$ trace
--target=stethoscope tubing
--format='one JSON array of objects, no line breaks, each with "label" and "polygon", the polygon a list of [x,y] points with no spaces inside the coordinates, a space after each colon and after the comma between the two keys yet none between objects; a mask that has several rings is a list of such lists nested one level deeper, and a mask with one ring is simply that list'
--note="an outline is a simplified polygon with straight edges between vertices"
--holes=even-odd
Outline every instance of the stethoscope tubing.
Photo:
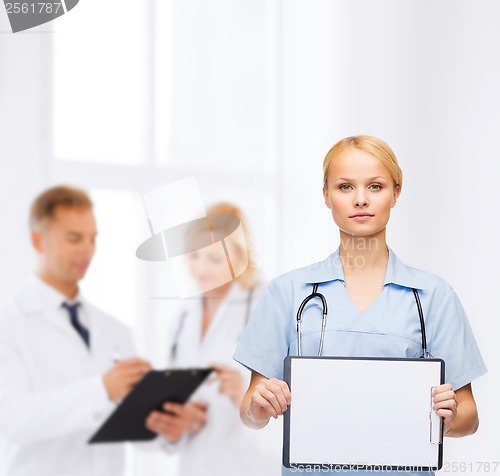
[{"label": "stethoscope tubing", "polygon": [[[319,347],[318,356],[322,356],[326,326],[326,322],[328,310],[327,303],[325,296],[317,291],[318,289],[319,283],[314,283],[312,293],[305,298],[300,305],[297,311],[296,319],[297,321],[297,334],[298,356],[302,356],[301,328],[303,317],[303,313],[306,306],[312,299],[319,298],[322,302],[322,322]],[[420,299],[417,289],[412,288],[419,316],[422,342],[422,358],[432,358],[431,353],[427,349],[427,342],[424,317]]]},{"label": "stethoscope tubing", "polygon": [[327,302],[325,296],[317,291],[318,283],[315,283],[313,287],[312,293],[305,298],[302,302],[298,309],[297,314],[297,324],[298,346],[298,355],[301,356],[302,355],[301,348],[301,326],[304,308],[311,300],[315,298],[319,298],[322,302],[323,315],[322,318],[322,324],[318,356],[322,355],[324,339],[324,336],[326,328],[326,322],[328,309]]}]

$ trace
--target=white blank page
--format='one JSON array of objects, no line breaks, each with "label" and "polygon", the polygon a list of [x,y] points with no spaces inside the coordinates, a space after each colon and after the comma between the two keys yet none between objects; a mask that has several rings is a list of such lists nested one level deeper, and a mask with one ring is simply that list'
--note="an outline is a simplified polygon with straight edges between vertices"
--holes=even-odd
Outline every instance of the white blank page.
[{"label": "white blank page", "polygon": [[353,464],[437,467],[441,445],[430,442],[431,416],[434,424],[434,432],[440,433],[440,420],[431,409],[431,389],[441,383],[441,369],[443,362],[439,360],[409,360],[397,359],[393,360],[326,358],[290,358],[292,403],[289,410],[287,430],[285,434],[285,445],[289,445],[289,462],[296,464]]}]

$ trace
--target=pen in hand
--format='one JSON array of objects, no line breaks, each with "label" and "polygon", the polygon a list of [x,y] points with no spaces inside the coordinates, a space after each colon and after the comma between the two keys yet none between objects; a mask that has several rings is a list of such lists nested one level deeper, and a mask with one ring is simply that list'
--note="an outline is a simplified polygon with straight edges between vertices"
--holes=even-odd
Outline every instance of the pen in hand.
[{"label": "pen in hand", "polygon": [[[119,360],[104,376],[104,383],[110,400],[116,402],[122,400],[143,377],[147,373],[151,370],[151,364],[145,360],[138,357],[124,360]],[[118,357],[115,353],[112,358],[115,359]]]},{"label": "pen in hand", "polygon": [[120,356],[121,358],[120,352],[118,348],[115,348],[112,353],[112,360],[114,365],[118,364],[120,361]]}]

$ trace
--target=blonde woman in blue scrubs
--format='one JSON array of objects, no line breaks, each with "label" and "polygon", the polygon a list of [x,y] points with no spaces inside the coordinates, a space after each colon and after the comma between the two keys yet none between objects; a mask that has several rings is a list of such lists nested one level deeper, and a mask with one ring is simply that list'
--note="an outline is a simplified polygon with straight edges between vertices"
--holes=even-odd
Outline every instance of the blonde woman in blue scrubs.
[{"label": "blonde woman in blue scrubs", "polygon": [[[318,292],[323,293],[330,304],[322,355],[351,356],[400,357],[416,358],[422,355],[421,332],[413,290],[418,290],[425,318],[428,348],[434,357],[444,359],[446,363],[446,384],[435,388],[434,407],[443,419],[444,434],[449,437],[460,437],[474,433],[478,426],[478,416],[470,382],[487,372],[464,311],[452,287],[441,278],[403,264],[386,244],[386,224],[401,192],[402,172],[390,147],[381,140],[367,135],[344,138],[333,146],[324,158],[324,201],[340,231],[340,247],[324,261],[284,274],[271,282],[256,307],[237,348],[234,358],[252,371],[251,381],[240,408],[241,418],[245,425],[257,429],[265,427],[270,419],[280,417],[291,402],[290,390],[283,380],[283,360],[288,355],[297,355],[296,312],[303,299],[311,293],[314,282],[319,284]],[[307,316],[302,323],[302,355],[317,355],[321,328],[321,310],[312,306],[308,312],[318,314],[317,319]],[[299,472],[298,468],[282,468],[283,475]]]}]

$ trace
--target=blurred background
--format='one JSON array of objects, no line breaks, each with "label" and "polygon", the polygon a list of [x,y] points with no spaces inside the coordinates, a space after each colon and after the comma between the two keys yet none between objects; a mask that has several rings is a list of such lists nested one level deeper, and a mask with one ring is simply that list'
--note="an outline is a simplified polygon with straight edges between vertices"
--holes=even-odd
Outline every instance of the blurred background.
[{"label": "blurred background", "polygon": [[[452,472],[452,463],[463,463],[455,472],[478,474],[500,470],[498,448],[500,364],[493,351],[500,332],[498,304],[494,298],[498,282],[500,225],[495,203],[499,177],[500,79],[500,3],[493,0],[80,0],[77,7],[59,19],[26,32],[12,34],[4,8],[0,8],[0,214],[1,218],[0,299],[9,294],[34,268],[35,257],[30,247],[27,220],[29,203],[44,187],[65,182],[89,189],[95,202],[99,230],[98,251],[82,288],[89,299],[136,330],[138,350],[160,368],[168,351],[169,319],[179,302],[172,290],[172,276],[168,264],[143,262],[134,257],[137,246],[150,236],[140,196],[174,180],[195,176],[206,206],[222,199],[236,203],[246,212],[252,233],[250,247],[264,280],[290,269],[323,259],[338,246],[338,234],[322,198],[322,159],[332,144],[346,135],[369,134],[381,137],[392,146],[404,171],[403,193],[393,213],[388,233],[389,244],[407,264],[436,273],[449,281],[461,297],[490,373],[473,384],[482,422],[476,435],[458,440],[446,439],[444,472]],[[175,474],[175,457],[129,451],[129,475]]]}]

